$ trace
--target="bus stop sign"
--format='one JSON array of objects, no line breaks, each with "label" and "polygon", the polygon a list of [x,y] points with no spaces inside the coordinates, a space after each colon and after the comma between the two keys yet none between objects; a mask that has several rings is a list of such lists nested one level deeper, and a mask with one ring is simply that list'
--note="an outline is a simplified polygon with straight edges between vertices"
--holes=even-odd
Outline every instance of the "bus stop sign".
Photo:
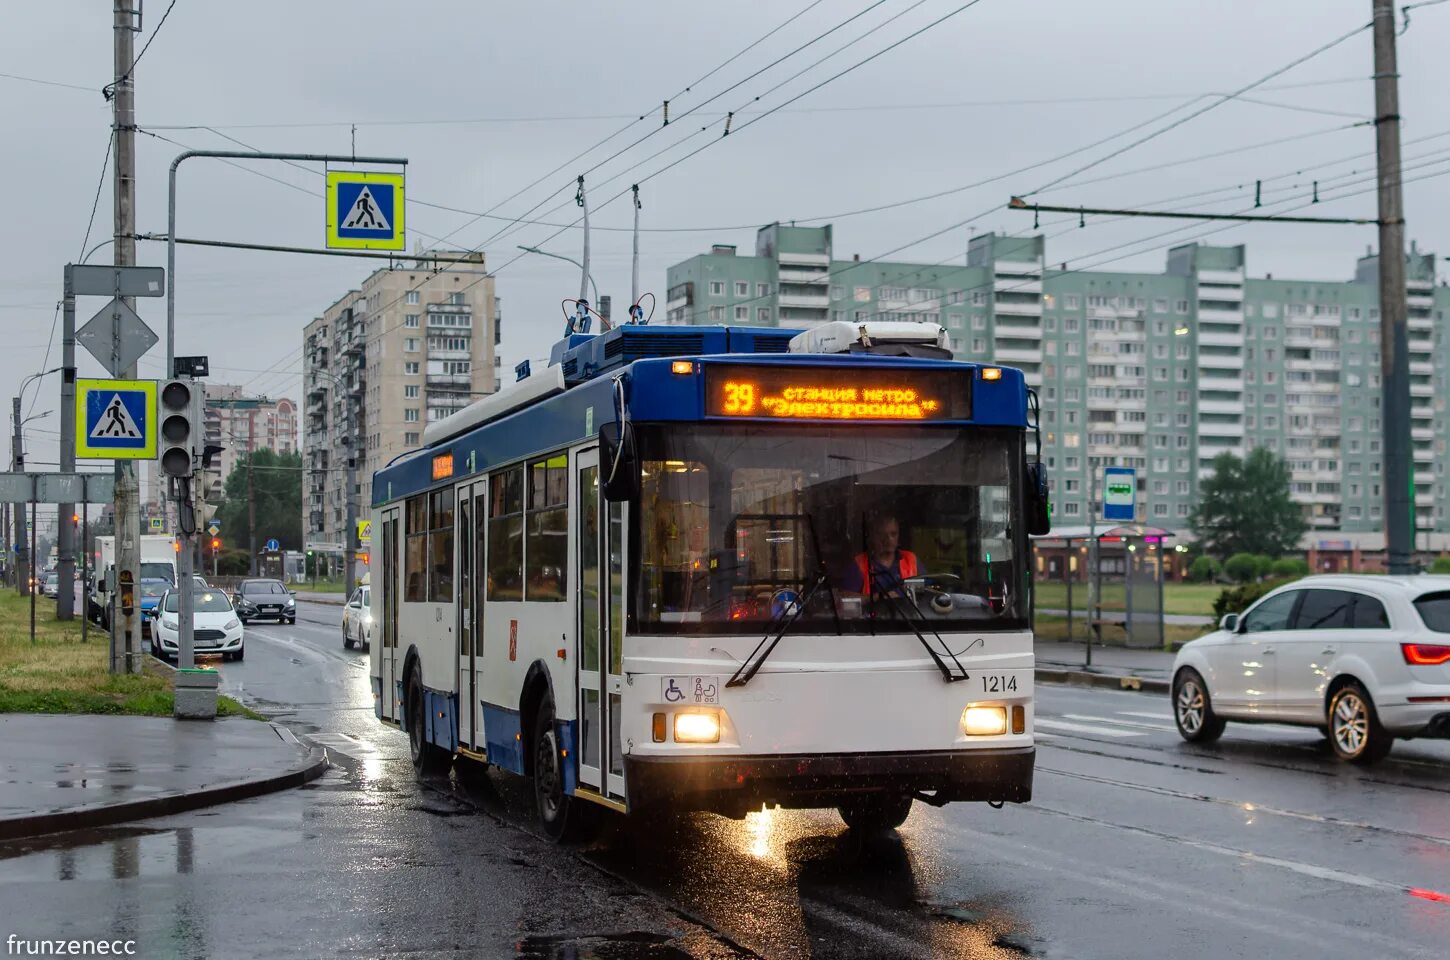
[{"label": "bus stop sign", "polygon": [[1104,519],[1109,521],[1132,522],[1136,519],[1136,472],[1135,468],[1107,467],[1104,470],[1104,486],[1103,511]]}]

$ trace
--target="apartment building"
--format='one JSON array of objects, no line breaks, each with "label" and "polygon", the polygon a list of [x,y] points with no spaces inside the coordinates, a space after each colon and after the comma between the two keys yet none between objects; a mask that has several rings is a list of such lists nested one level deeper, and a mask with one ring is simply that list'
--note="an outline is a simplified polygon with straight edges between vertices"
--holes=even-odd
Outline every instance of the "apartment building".
[{"label": "apartment building", "polygon": [[204,416],[205,443],[221,447],[221,452],[213,459],[213,468],[204,480],[205,499],[216,504],[222,499],[225,482],[240,459],[251,452],[266,449],[279,453],[298,453],[298,412],[296,402],[286,398],[275,399],[247,395],[242,386],[207,383]]},{"label": "apartment building", "polygon": [[[346,467],[353,450],[357,450],[355,494],[359,516],[365,516],[371,502],[371,474],[399,454],[421,445],[423,429],[499,388],[498,353],[500,318],[493,278],[486,271],[483,253],[428,252],[375,271],[356,289],[346,293],[303,329],[304,447],[304,530],[309,541],[327,544],[346,543]],[[426,258],[435,257],[466,262],[448,264]]]},{"label": "apartment building", "polygon": [[[1018,366],[1042,398],[1043,455],[1051,469],[1057,523],[1086,523],[1092,472],[1107,464],[1140,468],[1139,516],[1148,523],[1185,530],[1203,477],[1220,451],[1242,455],[1260,445],[1286,457],[1291,473],[1291,491],[1315,531],[1367,532],[1382,528],[1382,483],[1378,261],[1372,250],[1360,259],[1350,280],[1328,281],[1248,276],[1246,248],[1187,244],[1170,250],[1161,274],[1048,268],[1043,237],[973,236],[962,264],[940,265],[833,258],[831,228],[770,226],[760,229],[753,257],[723,245],[669,268],[666,323],[741,323],[806,326],[827,320],[916,319],[944,324],[957,356]],[[1450,531],[1446,482],[1445,357],[1439,347],[1450,290],[1437,282],[1434,256],[1412,247],[1407,257],[1409,336],[1417,525],[1422,530]]]}]

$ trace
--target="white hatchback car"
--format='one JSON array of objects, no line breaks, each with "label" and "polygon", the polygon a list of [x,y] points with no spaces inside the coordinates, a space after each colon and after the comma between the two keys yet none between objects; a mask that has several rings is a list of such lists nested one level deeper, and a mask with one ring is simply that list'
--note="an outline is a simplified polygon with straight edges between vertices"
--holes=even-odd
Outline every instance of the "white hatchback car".
[{"label": "white hatchback car", "polygon": [[1245,613],[1224,615],[1218,631],[1185,644],[1175,660],[1172,691],[1174,715],[1181,736],[1192,743],[1218,739],[1227,721],[1293,723],[1322,730],[1339,758],[1369,764],[1386,756],[1395,738],[1450,738],[1450,576],[1402,576],[1328,575],[1307,577],[1265,595]]},{"label": "white hatchback car", "polygon": [[[244,656],[244,628],[226,594],[219,590],[199,590],[194,592],[193,637],[195,654],[221,653],[226,660],[242,660]],[[165,594],[158,605],[152,633],[152,653],[167,660],[178,656],[178,614],[179,594],[173,589]]]},{"label": "white hatchback car", "polygon": [[355,644],[364,649],[369,648],[373,621],[370,608],[370,586],[364,585],[356,589],[343,610],[341,625],[344,648],[350,648]]}]

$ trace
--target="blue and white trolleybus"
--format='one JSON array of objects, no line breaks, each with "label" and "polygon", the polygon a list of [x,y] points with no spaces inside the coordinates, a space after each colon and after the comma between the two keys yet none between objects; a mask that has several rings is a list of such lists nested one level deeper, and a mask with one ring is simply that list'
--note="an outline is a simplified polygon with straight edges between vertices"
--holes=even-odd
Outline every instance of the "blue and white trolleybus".
[{"label": "blue and white trolleybus", "polygon": [[737,817],[764,804],[836,808],[853,829],[886,829],[903,823],[913,802],[1028,801],[1034,766],[1032,636],[1028,628],[1028,532],[1046,532],[1046,486],[1033,452],[1029,394],[1019,370],[952,360],[940,326],[914,323],[834,324],[804,332],[764,328],[623,326],[594,336],[574,333],[556,346],[549,366],[427,428],[423,448],[403,455],[373,476],[371,679],[377,716],[408,731],[414,763],[421,771],[460,756],[531,778],[543,826],[555,838],[579,834],[600,806],[623,811],[705,809]]}]

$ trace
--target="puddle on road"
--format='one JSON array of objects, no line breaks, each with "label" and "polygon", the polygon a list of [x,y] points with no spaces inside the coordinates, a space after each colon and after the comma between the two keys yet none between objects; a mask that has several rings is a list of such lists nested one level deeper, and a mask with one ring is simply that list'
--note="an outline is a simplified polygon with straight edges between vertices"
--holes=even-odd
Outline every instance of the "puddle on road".
[{"label": "puddle on road", "polygon": [[645,932],[625,932],[625,933],[527,937],[516,943],[516,956],[522,960],[692,960],[692,955],[670,944],[673,937]]}]

